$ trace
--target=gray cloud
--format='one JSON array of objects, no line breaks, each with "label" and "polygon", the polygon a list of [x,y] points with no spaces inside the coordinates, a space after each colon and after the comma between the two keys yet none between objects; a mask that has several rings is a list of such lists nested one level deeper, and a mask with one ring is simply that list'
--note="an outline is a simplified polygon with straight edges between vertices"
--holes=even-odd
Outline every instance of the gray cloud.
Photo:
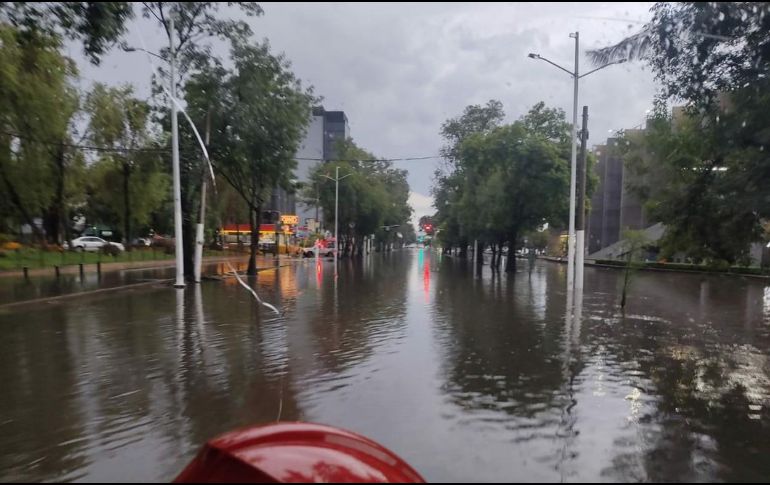
[{"label": "gray cloud", "polygon": [[[383,157],[423,156],[437,154],[442,141],[437,133],[443,120],[459,114],[465,106],[494,98],[503,101],[509,121],[516,119],[538,100],[563,109],[571,116],[572,94],[570,77],[549,65],[526,58],[528,52],[537,52],[569,68],[575,52],[569,32],[580,30],[582,48],[606,45],[635,30],[648,16],[649,4],[596,3],[562,4],[264,4],[265,16],[249,20],[258,38],[268,38],[275,51],[287,54],[297,75],[323,96],[326,109],[344,109],[349,117],[352,137],[365,148]],[[651,73],[635,63],[610,67],[581,81],[580,105],[589,105],[591,143],[602,143],[609,130],[638,125],[651,103],[655,88]],[[115,52],[97,69],[81,63],[85,77],[114,83],[126,81],[137,85],[139,92],[147,93],[150,69],[143,57]],[[411,191],[423,196],[428,195],[435,161],[397,162],[398,167],[408,169]],[[137,21],[135,30],[142,33],[150,46],[159,46],[163,37],[145,21]],[[590,68],[582,55],[582,71]],[[422,211],[426,199],[419,198]]]}]

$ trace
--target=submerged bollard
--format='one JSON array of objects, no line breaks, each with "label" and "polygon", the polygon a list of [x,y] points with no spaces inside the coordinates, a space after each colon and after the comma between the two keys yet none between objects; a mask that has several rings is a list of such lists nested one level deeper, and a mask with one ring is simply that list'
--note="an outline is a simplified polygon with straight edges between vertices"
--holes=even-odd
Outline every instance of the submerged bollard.
[{"label": "submerged bollard", "polygon": [[23,274],[25,279],[28,279],[28,267],[24,266],[23,269]]},{"label": "submerged bollard", "polygon": [[82,280],[84,276],[84,267],[83,263],[79,263],[79,269],[80,279]]},{"label": "submerged bollard", "polygon": [[56,265],[54,266],[55,270],[55,274],[58,279],[60,276],[60,266]]}]

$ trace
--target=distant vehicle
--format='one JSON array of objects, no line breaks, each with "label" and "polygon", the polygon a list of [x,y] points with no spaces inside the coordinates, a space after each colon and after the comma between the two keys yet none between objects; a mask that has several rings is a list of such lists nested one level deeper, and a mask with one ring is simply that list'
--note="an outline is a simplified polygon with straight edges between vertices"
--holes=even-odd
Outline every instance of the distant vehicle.
[{"label": "distant vehicle", "polygon": [[135,238],[132,242],[132,246],[139,247],[147,247],[151,246],[152,242],[150,238],[141,237],[139,238]]},{"label": "distant vehicle", "polygon": [[[327,241],[321,240],[319,246],[318,251],[319,257],[333,257],[336,250],[334,241]],[[307,258],[314,257],[315,255],[315,247],[303,248],[303,256]]]},{"label": "distant vehicle", "polygon": [[[126,251],[122,243],[110,242],[98,237],[92,236],[84,236],[72,240],[72,248],[76,251],[99,251],[103,246],[108,245],[114,246],[121,252]],[[65,242],[63,245],[64,249],[69,249],[69,244]]]}]

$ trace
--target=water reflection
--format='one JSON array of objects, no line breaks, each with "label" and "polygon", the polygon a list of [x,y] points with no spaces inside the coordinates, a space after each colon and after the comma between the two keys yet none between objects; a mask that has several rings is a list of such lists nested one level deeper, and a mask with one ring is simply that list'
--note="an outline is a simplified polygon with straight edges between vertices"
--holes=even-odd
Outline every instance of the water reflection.
[{"label": "water reflection", "polygon": [[0,397],[0,480],[170,480],[206,439],[235,427],[284,419],[305,419],[337,425],[368,435],[401,454],[430,480],[513,481],[612,481],[765,480],[770,474],[768,430],[770,426],[770,327],[768,287],[756,280],[641,272],[635,275],[626,312],[618,311],[622,272],[587,269],[585,294],[575,297],[575,318],[568,318],[563,266],[542,262],[509,276],[484,266],[477,277],[472,264],[425,249],[372,255],[359,262],[341,261],[336,286],[330,262],[309,260],[264,270],[248,283],[283,311],[280,318],[259,306],[231,277],[182,289],[144,288],[0,314],[0,375],[6,391]]}]

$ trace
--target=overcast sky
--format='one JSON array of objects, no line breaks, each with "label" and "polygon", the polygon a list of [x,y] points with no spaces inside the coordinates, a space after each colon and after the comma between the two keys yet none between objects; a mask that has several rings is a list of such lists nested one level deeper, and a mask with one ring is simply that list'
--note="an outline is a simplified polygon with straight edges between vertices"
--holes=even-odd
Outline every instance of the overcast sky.
[{"label": "overcast sky", "polygon": [[[568,33],[579,30],[581,39],[581,72],[591,69],[583,53],[584,49],[608,45],[635,31],[649,18],[649,3],[501,4],[299,4],[261,3],[266,13],[260,18],[247,18],[258,38],[268,38],[275,52],[285,52],[299,78],[315,87],[327,110],[344,110],[349,119],[352,138],[361,146],[383,158],[435,156],[442,143],[438,133],[443,120],[459,115],[465,106],[498,98],[504,105],[508,121],[513,121],[539,100],[572,114],[572,85],[570,76],[545,63],[527,58],[528,52],[535,52],[570,69],[574,60],[574,43]],[[590,145],[601,143],[611,130],[640,125],[656,91],[652,73],[638,64],[628,63],[609,67],[581,80],[579,104],[589,106]],[[112,52],[99,67],[87,65],[74,47],[70,54],[79,61],[84,82],[133,83],[140,95],[148,96],[151,67],[142,54]],[[399,167],[408,169],[415,218],[433,212],[429,195],[432,177],[437,160],[398,162]],[[141,35],[149,49],[159,49],[163,40],[157,28],[145,20],[135,20],[127,39],[137,46]]]}]

